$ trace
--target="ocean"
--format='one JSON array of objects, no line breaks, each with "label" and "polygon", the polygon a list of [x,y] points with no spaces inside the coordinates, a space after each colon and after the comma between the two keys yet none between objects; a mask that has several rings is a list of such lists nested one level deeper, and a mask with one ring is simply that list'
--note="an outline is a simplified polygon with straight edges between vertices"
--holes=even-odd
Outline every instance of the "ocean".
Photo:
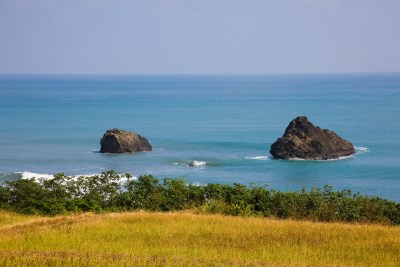
[{"label": "ocean", "polygon": [[[253,184],[283,191],[290,191],[332,185],[334,190],[350,189],[354,192],[400,201],[400,74],[345,74],[311,75],[202,75],[80,76],[0,75],[0,182],[36,176],[49,177],[53,174],[62,172],[68,175],[81,175],[96,174],[112,169],[120,173],[128,172],[135,176],[151,174],[160,179],[183,177],[190,183],[202,184],[213,183],[239,183],[247,185]],[[272,143],[283,134],[290,121],[300,115],[305,115],[315,125],[332,130],[353,143],[357,151],[356,155],[342,159],[326,161],[282,160],[272,159],[269,150]],[[134,154],[101,154],[99,141],[105,131],[114,128],[134,131],[149,139],[154,151]],[[196,161],[196,167],[187,166],[192,161]]]}]

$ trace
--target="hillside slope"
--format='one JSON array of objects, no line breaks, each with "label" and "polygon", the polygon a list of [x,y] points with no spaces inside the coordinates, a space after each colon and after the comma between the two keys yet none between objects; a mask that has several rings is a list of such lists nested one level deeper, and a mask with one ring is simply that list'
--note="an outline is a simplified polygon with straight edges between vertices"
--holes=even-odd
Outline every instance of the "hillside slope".
[{"label": "hillside slope", "polygon": [[84,214],[49,218],[39,217],[27,217],[0,211],[0,266],[115,266],[160,265],[175,266],[180,265],[259,266],[396,266],[400,261],[400,227],[395,227],[372,225],[357,225],[334,223],[319,223],[259,218],[247,218],[216,215],[197,215],[189,212],[175,213],[152,213],[144,212],[93,214],[88,213]]}]

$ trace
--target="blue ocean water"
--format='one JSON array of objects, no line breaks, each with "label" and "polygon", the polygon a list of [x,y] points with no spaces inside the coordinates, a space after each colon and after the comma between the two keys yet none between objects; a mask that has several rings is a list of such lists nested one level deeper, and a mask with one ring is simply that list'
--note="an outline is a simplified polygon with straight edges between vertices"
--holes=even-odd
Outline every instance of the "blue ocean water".
[{"label": "blue ocean water", "polygon": [[[339,75],[287,75],[167,76],[44,76],[0,75],[0,181],[18,179],[24,176],[64,172],[69,175],[94,174],[113,169],[120,173],[130,172],[134,175],[152,174],[161,179],[165,177],[185,177],[187,181],[201,184],[214,183],[230,183],[255,184],[285,191],[332,185],[335,190],[348,189],[362,193],[400,201],[400,74],[345,74]],[[306,115],[315,125],[333,130],[353,143],[357,148],[356,156],[334,161],[292,161],[274,160],[269,153],[270,145],[282,135],[288,123],[298,115]],[[154,151],[135,154],[98,154],[100,139],[106,130],[114,127],[135,131],[149,139]],[[189,161],[198,161],[200,166],[188,167]]]}]

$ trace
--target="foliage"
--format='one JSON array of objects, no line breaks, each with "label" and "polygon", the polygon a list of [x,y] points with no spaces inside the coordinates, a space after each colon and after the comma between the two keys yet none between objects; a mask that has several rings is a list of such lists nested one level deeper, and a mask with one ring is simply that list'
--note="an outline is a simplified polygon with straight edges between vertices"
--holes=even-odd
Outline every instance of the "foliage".
[{"label": "foliage", "polygon": [[113,171],[107,171],[99,175],[75,177],[67,176],[62,173],[55,175],[53,179],[30,179],[5,182],[0,188],[0,208],[26,214],[56,215],[72,212],[90,211],[95,212],[137,210],[164,211],[171,211],[189,209],[194,209],[200,213],[213,214],[217,213],[238,216],[256,216],[313,220],[314,221],[330,221],[379,223],[396,225],[400,225],[400,204],[395,202],[372,196],[363,196],[359,194],[353,194],[350,190],[334,191],[331,186],[325,186],[324,189],[314,188],[310,191],[282,192],[254,185],[248,187],[240,184],[227,185],[223,184],[213,184],[201,185],[187,184],[183,178],[177,179],[166,178],[161,182],[156,178],[150,175],[146,175],[135,178],[128,174],[120,175]]}]

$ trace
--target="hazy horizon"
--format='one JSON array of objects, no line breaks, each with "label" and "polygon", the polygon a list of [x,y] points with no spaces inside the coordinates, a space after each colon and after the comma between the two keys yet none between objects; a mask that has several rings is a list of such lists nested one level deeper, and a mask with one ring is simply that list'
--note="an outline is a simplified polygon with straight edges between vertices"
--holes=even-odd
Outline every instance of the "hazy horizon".
[{"label": "hazy horizon", "polygon": [[103,76],[115,77],[144,76],[206,76],[247,76],[300,76],[334,76],[375,75],[400,75],[400,71],[393,71],[371,72],[366,71],[364,72],[295,72],[291,73],[287,72],[275,73],[271,72],[267,73],[66,73],[68,72],[60,73],[34,73],[36,72],[28,73],[29,72],[21,73],[11,73],[4,72],[0,73],[0,76],[6,77],[9,76],[67,76],[75,77],[84,76],[90,77]]},{"label": "hazy horizon", "polygon": [[114,1],[100,0],[71,1],[49,0],[1,0],[0,5],[0,74],[109,75],[220,75],[323,74],[400,73],[400,37],[398,33],[400,2],[393,0],[373,1],[315,0],[255,1],[227,0],[213,1],[205,0],[201,1],[163,0],[141,1],[118,0]]}]

